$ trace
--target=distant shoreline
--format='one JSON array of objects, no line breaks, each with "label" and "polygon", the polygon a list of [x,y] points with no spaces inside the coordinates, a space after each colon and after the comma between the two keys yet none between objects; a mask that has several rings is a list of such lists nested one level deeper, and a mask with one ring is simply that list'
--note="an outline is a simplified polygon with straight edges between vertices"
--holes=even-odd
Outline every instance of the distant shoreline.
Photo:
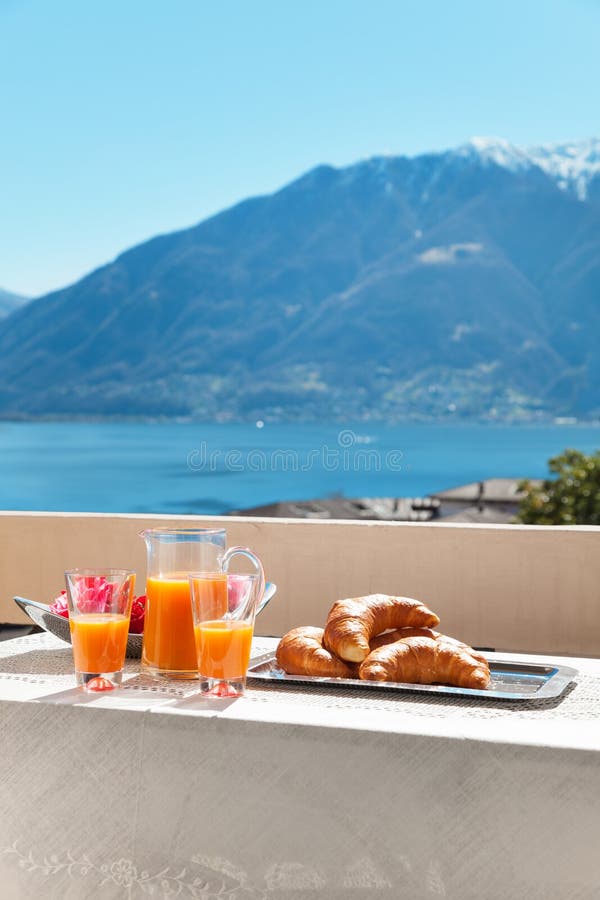
[{"label": "distant shoreline", "polygon": [[157,416],[114,414],[77,415],[47,414],[40,415],[14,414],[7,415],[0,413],[0,423],[19,423],[111,424],[160,424],[237,425],[242,426],[255,425],[258,420],[266,426],[273,425],[336,425],[345,426],[349,424],[397,427],[404,425],[450,425],[458,427],[462,425],[513,426],[600,427],[600,419],[581,419],[573,417],[550,416],[512,417],[499,418],[450,416],[438,417],[413,417],[391,418],[383,417],[357,418],[334,418],[325,420],[321,418],[271,418],[264,416],[261,420],[254,417],[240,418],[204,418],[192,416]]}]

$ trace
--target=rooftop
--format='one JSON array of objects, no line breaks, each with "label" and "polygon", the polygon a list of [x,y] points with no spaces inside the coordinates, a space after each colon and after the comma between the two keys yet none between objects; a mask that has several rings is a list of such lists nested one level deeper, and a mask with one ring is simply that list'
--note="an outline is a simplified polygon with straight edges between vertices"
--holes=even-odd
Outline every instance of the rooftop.
[{"label": "rooftop", "polygon": [[[413,522],[441,521],[492,524],[508,524],[514,521],[522,494],[518,487],[523,479],[507,478],[492,478],[459,486],[427,496],[415,498],[399,497],[370,497],[354,498],[338,497],[319,499],[283,501],[236,511],[231,515],[250,516],[264,516],[282,518],[355,519],[386,521]],[[530,480],[534,484],[540,484],[540,480]]]},{"label": "rooftop", "polygon": [[482,481],[474,482],[434,493],[432,496],[444,502],[449,501],[475,503],[482,500],[486,503],[518,503],[524,494],[517,488],[523,480],[528,480],[531,484],[539,485],[543,482],[538,479],[508,478],[490,478]]}]

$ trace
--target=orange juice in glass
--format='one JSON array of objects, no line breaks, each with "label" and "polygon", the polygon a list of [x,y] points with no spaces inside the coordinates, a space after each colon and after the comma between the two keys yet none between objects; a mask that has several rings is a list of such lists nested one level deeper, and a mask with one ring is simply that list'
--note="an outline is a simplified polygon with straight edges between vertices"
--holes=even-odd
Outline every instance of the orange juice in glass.
[{"label": "orange juice in glass", "polygon": [[198,672],[191,604],[189,574],[196,572],[209,572],[213,581],[213,598],[216,603],[220,594],[219,575],[226,570],[232,558],[239,554],[255,559],[251,552],[237,546],[226,551],[226,531],[221,528],[172,528],[164,529],[158,528],[142,531],[147,550],[146,606],[142,658],[142,669],[150,674],[182,678],[198,678]]},{"label": "orange juice in glass", "polygon": [[65,572],[69,610],[69,623],[77,682],[88,691],[112,689],[121,685],[129,628],[129,623],[134,590],[135,574],[128,570],[92,570],[78,569]]},{"label": "orange juice in glass", "polygon": [[199,672],[204,678],[221,681],[229,681],[241,679],[245,677],[250,657],[253,632],[253,625],[247,622],[209,620],[195,626],[195,633]]},{"label": "orange juice in glass", "polygon": [[88,614],[80,616],[72,615],[69,621],[76,671],[102,673],[122,670],[129,627],[129,617],[124,615],[103,613],[96,615]]},{"label": "orange juice in glass", "polygon": [[201,692],[211,697],[235,697],[243,695],[250,656],[256,610],[264,592],[264,575],[259,561],[259,570],[248,575],[224,573],[217,577],[210,573],[198,573],[190,576],[195,639]]}]

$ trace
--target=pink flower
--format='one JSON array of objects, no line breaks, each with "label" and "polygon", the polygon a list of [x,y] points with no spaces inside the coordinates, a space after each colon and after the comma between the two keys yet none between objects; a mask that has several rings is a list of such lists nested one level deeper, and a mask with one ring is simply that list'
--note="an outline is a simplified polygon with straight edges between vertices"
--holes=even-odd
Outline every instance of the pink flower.
[{"label": "pink flower", "polygon": [[66,590],[62,590],[52,603],[49,608],[52,613],[67,618],[69,617],[67,599],[66,594]]},{"label": "pink flower", "polygon": [[[113,600],[113,593],[115,586],[102,577],[86,577],[81,578],[74,586],[78,593],[77,608],[84,613],[101,613],[110,611]],[[134,598],[132,604],[129,633],[142,634],[144,629],[146,598],[145,594]],[[65,618],[69,618],[66,590],[62,590],[49,607],[50,612]]]},{"label": "pink flower", "polygon": [[110,611],[113,598],[114,585],[106,581],[105,577],[86,576],[78,580],[73,586],[77,591],[76,607],[82,613],[102,613]]},{"label": "pink flower", "polygon": [[247,598],[248,586],[248,582],[245,575],[237,575],[230,573],[227,577],[227,586],[229,611],[234,612]]}]

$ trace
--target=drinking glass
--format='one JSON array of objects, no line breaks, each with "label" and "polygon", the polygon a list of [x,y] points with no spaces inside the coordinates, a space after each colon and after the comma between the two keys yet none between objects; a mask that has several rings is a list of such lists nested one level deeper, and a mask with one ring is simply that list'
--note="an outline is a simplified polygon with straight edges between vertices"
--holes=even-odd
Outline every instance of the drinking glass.
[{"label": "drinking glass", "polygon": [[125,658],[136,573],[130,570],[114,569],[73,569],[65,572],[71,638],[77,683],[86,691],[97,691],[113,689],[121,684]]},{"label": "drinking glass", "polygon": [[244,693],[251,648],[256,610],[264,592],[264,577],[262,566],[258,563],[260,568],[252,574],[214,573],[198,573],[190,576],[190,587],[198,669],[201,693],[210,697],[238,697]]}]

